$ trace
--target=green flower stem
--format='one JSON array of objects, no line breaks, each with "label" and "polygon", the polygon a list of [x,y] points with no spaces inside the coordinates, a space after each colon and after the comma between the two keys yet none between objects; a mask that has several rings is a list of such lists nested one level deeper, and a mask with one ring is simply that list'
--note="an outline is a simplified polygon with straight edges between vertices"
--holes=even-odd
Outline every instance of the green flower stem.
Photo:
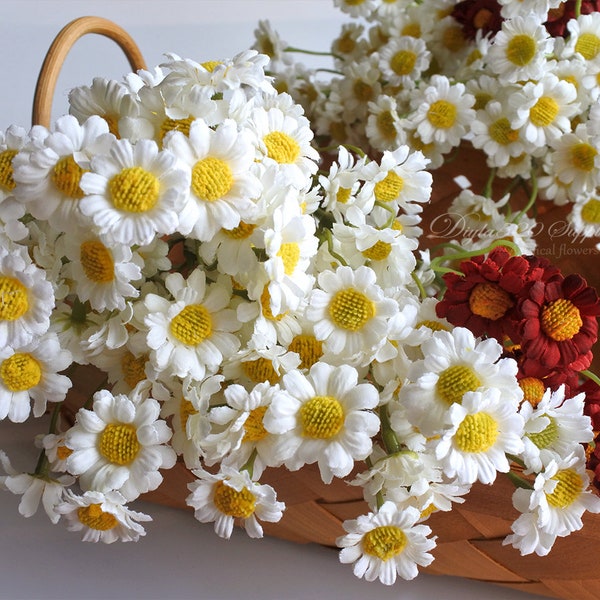
[{"label": "green flower stem", "polygon": [[376,493],[376,503],[378,511],[382,507],[384,503],[384,499],[383,495],[381,491],[380,491]]},{"label": "green flower stem", "polygon": [[530,196],[527,204],[512,220],[513,223],[518,223],[522,216],[526,215],[526,214],[534,205],[537,198],[538,192],[538,182],[537,177],[532,170],[531,176],[532,184],[532,188],[530,192]]},{"label": "green flower stem", "polygon": [[519,247],[511,241],[502,239],[500,240],[496,240],[491,244],[485,248],[477,250],[457,252],[453,254],[438,256],[431,260],[430,266],[432,270],[439,271],[443,268],[438,265],[443,261],[460,260],[489,253],[490,252],[497,247],[503,246],[510,248],[517,255],[521,254]]},{"label": "green flower stem", "polygon": [[518,475],[512,471],[510,471],[506,474],[516,488],[520,488],[524,489],[533,490],[533,486],[530,482]]},{"label": "green flower stem", "polygon": [[288,52],[299,53],[317,56],[327,56],[331,57],[336,56],[332,53],[327,51],[318,51],[308,50],[290,46],[289,46],[284,49],[284,52]]},{"label": "green flower stem", "polygon": [[414,271],[410,274],[417,287],[419,291],[419,293],[422,299],[426,298],[428,294],[419,278],[415,272]]},{"label": "green flower stem", "polygon": [[600,378],[592,372],[588,370],[584,370],[580,372],[580,374],[593,381],[599,386],[600,386]]},{"label": "green flower stem", "polygon": [[575,15],[574,13],[575,18],[577,18],[581,16],[582,0],[576,0],[574,9]]},{"label": "green flower stem", "polygon": [[525,467],[525,464],[522,459],[515,455],[510,454],[506,454],[507,458],[516,464],[523,468]]},{"label": "green flower stem", "polygon": [[251,480],[253,477],[253,473],[254,463],[257,456],[257,450],[258,449],[254,448],[248,460],[240,469],[240,471],[247,471]]},{"label": "green flower stem", "polygon": [[381,433],[384,446],[388,455],[398,454],[402,449],[396,435],[391,426],[390,419],[389,410],[387,405],[382,405],[379,410],[379,415],[381,423]]},{"label": "green flower stem", "polygon": [[494,166],[494,168],[490,169],[490,173],[484,188],[482,195],[487,198],[490,198],[492,194],[492,188],[493,182],[496,176],[497,170]]},{"label": "green flower stem", "polygon": [[324,68],[323,67],[315,69],[315,72],[321,72],[333,74],[340,76],[344,76],[343,72],[334,69]]},{"label": "green flower stem", "polygon": [[333,250],[333,239],[331,231],[329,229],[325,229],[323,233],[327,244],[328,250],[332,257],[336,259],[342,266],[348,266],[348,264],[343,257]]}]

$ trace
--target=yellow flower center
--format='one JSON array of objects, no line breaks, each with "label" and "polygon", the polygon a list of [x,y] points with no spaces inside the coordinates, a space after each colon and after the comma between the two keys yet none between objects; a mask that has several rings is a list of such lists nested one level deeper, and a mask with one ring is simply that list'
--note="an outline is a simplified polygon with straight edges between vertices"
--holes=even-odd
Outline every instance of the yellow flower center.
[{"label": "yellow flower center", "polygon": [[230,191],[233,186],[234,180],[232,172],[228,164],[224,161],[218,158],[212,157],[207,157],[195,163],[192,169],[192,175],[191,188],[195,195],[201,200],[209,202],[213,202],[225,196]]},{"label": "yellow flower center", "polygon": [[214,487],[214,492],[213,501],[217,509],[224,514],[231,517],[244,519],[248,518],[254,513],[256,505],[256,496],[245,487],[238,491],[224,483],[223,481],[218,481]]},{"label": "yellow flower center", "polygon": [[493,98],[489,93],[485,92],[479,92],[475,94],[475,102],[473,108],[476,110],[484,109],[487,105]]},{"label": "yellow flower center", "polygon": [[446,404],[461,403],[465,393],[475,391],[481,386],[481,382],[473,370],[469,367],[462,365],[454,365],[446,369],[440,373],[436,386],[436,390],[438,394]]},{"label": "yellow flower center", "polygon": [[15,150],[6,150],[0,153],[0,189],[10,192],[15,188],[16,184],[13,178],[13,174],[12,159],[19,153]]},{"label": "yellow flower center", "polygon": [[161,144],[165,136],[165,135],[171,131],[178,131],[182,133],[186,136],[189,136],[190,128],[191,124],[195,119],[191,116],[184,119],[176,119],[166,118],[161,124],[158,136]]},{"label": "yellow flower center", "polygon": [[278,252],[277,256],[281,258],[284,265],[284,273],[289,276],[293,274],[298,264],[300,257],[300,246],[296,243],[282,243]]},{"label": "yellow flower center", "polygon": [[402,553],[406,546],[408,541],[406,535],[398,526],[388,525],[375,528],[365,534],[362,541],[363,550],[366,554],[376,557],[384,562]]},{"label": "yellow flower center", "polygon": [[132,389],[139,383],[147,378],[145,371],[145,366],[148,358],[144,355],[138,357],[134,356],[131,352],[127,351],[123,356],[121,360],[121,366],[123,374],[123,378],[127,385]]},{"label": "yellow flower center", "polygon": [[123,466],[131,464],[137,456],[140,449],[136,428],[132,424],[114,423],[109,423],[100,436],[99,443],[99,452],[110,463]]},{"label": "yellow flower center", "polygon": [[100,504],[92,504],[88,506],[78,508],[77,513],[79,521],[83,524],[91,529],[102,531],[106,531],[112,529],[118,525],[118,521],[114,515],[103,511]]},{"label": "yellow flower center", "polygon": [[600,38],[592,33],[584,33],[579,36],[575,45],[575,51],[579,53],[586,60],[591,60],[595,58],[600,51]]},{"label": "yellow flower center", "polygon": [[511,128],[509,120],[505,117],[503,117],[491,124],[489,128],[489,134],[492,139],[501,145],[507,145],[518,140],[519,136],[519,132]]},{"label": "yellow flower center", "polygon": [[80,259],[83,270],[87,278],[92,281],[98,283],[107,283],[111,282],[115,279],[114,266],[114,262],[111,251],[100,241],[95,240],[93,241],[86,241],[81,244],[80,249]]},{"label": "yellow flower center", "polygon": [[271,360],[260,356],[258,359],[248,361],[244,361],[241,363],[242,369],[248,378],[255,383],[262,383],[268,381],[271,385],[275,385],[280,380],[280,376],[274,368]]},{"label": "yellow flower center", "polygon": [[268,407],[266,406],[260,406],[250,411],[250,412],[244,424],[244,432],[243,442],[258,442],[265,438],[268,434],[268,433],[264,426],[263,421],[264,416]]},{"label": "yellow flower center", "polygon": [[367,102],[373,98],[374,92],[373,87],[361,80],[354,81],[353,90],[354,95],[360,102]]},{"label": "yellow flower center", "polygon": [[179,408],[179,413],[180,423],[182,431],[186,432],[187,424],[189,417],[198,413],[191,401],[188,400],[182,397]]},{"label": "yellow flower center", "polygon": [[6,387],[12,392],[26,391],[38,385],[42,376],[42,370],[40,364],[33,356],[28,353],[16,353],[2,361],[0,367],[0,377]]},{"label": "yellow flower center", "polygon": [[433,502],[428,505],[421,511],[420,518],[421,520],[425,520],[434,513],[438,511],[439,510],[436,505]]},{"label": "yellow flower center", "polygon": [[379,240],[372,246],[366,250],[362,251],[362,255],[367,259],[376,261],[381,260],[385,260],[390,254],[393,246],[389,243]]},{"label": "yellow flower center", "polygon": [[320,359],[323,355],[323,343],[311,335],[299,335],[294,337],[288,348],[289,351],[297,353],[300,357],[301,361],[299,368],[304,369],[308,369]]},{"label": "yellow flower center", "polygon": [[465,45],[465,36],[464,38],[462,27],[458,26],[456,27],[447,27],[444,31],[442,35],[442,42],[444,47],[451,52],[457,52],[461,50]]},{"label": "yellow flower center", "polygon": [[446,129],[452,127],[456,121],[457,109],[454,104],[445,100],[439,100],[431,104],[428,110],[427,116],[429,121],[435,128],[442,129]]},{"label": "yellow flower center", "polygon": [[340,187],[336,195],[336,200],[338,203],[345,204],[347,203],[350,197],[351,193],[351,189],[349,188],[344,188]]},{"label": "yellow flower center", "polygon": [[303,436],[315,439],[329,439],[337,435],[342,428],[344,423],[344,414],[343,409],[340,403],[336,398],[329,396],[315,396],[301,406],[299,413]]},{"label": "yellow flower center", "polygon": [[376,183],[374,190],[375,197],[379,201],[386,202],[390,202],[396,199],[404,188],[404,180],[394,171],[389,171],[384,179]]},{"label": "yellow flower center", "polygon": [[403,27],[402,32],[401,30],[401,35],[416,38],[420,38],[422,33],[420,24],[415,22],[409,23]]},{"label": "yellow flower center", "polygon": [[207,70],[207,71],[212,73],[216,67],[224,63],[221,62],[223,61],[208,61],[201,63],[201,66]]},{"label": "yellow flower center", "polygon": [[424,326],[427,327],[433,331],[447,331],[448,327],[441,323],[437,321],[431,320],[424,320],[417,323],[416,327],[417,329]]},{"label": "yellow flower center", "polygon": [[345,3],[350,6],[357,6],[362,4],[366,1],[364,0],[345,0]]},{"label": "yellow flower center", "polygon": [[56,189],[70,199],[74,200],[78,200],[82,198],[84,194],[80,187],[81,178],[85,171],[76,163],[72,155],[61,159],[55,166],[52,171],[50,177]]},{"label": "yellow flower center", "polygon": [[551,446],[559,437],[559,428],[555,418],[545,415],[549,419],[549,423],[545,429],[537,433],[528,433],[527,436],[538,448],[542,449]]},{"label": "yellow flower center", "polygon": [[469,306],[472,312],[477,315],[495,321],[502,317],[514,304],[509,294],[498,285],[494,283],[478,283],[473,289],[469,297]]},{"label": "yellow flower center", "polygon": [[584,482],[581,476],[574,469],[565,469],[558,472],[552,479],[558,482],[552,494],[545,493],[549,505],[555,508],[564,509],[571,505],[580,495],[584,489]]},{"label": "yellow flower center", "polygon": [[17,279],[0,275],[0,320],[10,321],[14,321],[18,319],[28,311],[29,307],[27,288]]},{"label": "yellow flower center", "polygon": [[56,455],[58,460],[63,461],[67,459],[73,452],[74,451],[64,445],[61,445],[57,447],[56,451]]},{"label": "yellow flower center", "polygon": [[600,223],[600,200],[593,198],[586,202],[583,206],[581,210],[581,217],[583,221],[587,223],[591,223],[595,224]]},{"label": "yellow flower center", "polygon": [[171,320],[170,329],[173,336],[182,343],[189,346],[196,346],[212,335],[212,319],[210,314],[206,308],[200,304],[192,304],[186,306]]},{"label": "yellow flower center", "polygon": [[474,49],[468,56],[466,60],[466,66],[470,66],[478,60],[479,60],[484,57],[483,56],[481,52],[477,49]]},{"label": "yellow flower center", "polygon": [[541,96],[530,110],[530,119],[533,124],[538,127],[545,127],[552,123],[556,117],[559,111],[559,105],[552,97]]},{"label": "yellow flower center", "polygon": [[476,413],[467,415],[461,423],[458,428],[454,438],[457,446],[461,451],[471,453],[477,453],[484,452],[493,446],[498,436],[498,428],[497,423],[493,417],[486,413]]},{"label": "yellow flower center", "polygon": [[542,309],[541,320],[541,326],[543,331],[552,339],[560,342],[571,339],[578,333],[583,323],[579,310],[570,300],[562,298],[548,304]]},{"label": "yellow flower center", "polygon": [[359,291],[350,288],[338,291],[333,297],[329,305],[328,311],[330,317],[337,327],[355,332],[363,328],[376,314],[376,309],[375,305],[369,298]]},{"label": "yellow flower center", "polygon": [[383,138],[389,141],[395,140],[397,135],[397,131],[395,125],[395,120],[393,114],[389,111],[383,111],[377,115],[376,120],[376,124],[379,131]]},{"label": "yellow flower center", "polygon": [[262,313],[265,318],[269,320],[278,322],[284,318],[288,313],[286,312],[274,315],[271,308],[271,300],[270,295],[268,290],[268,286],[265,286],[261,295],[260,301]]},{"label": "yellow flower center", "polygon": [[124,169],[112,178],[109,183],[109,190],[114,205],[117,210],[133,213],[142,213],[152,210],[156,204],[158,200],[160,192],[160,184],[156,176],[141,167],[137,166]]},{"label": "yellow flower center", "polygon": [[524,34],[513,36],[509,42],[506,49],[506,57],[510,62],[519,67],[525,66],[530,63],[536,54],[537,46],[536,42],[531,36]]},{"label": "yellow flower center", "polygon": [[263,137],[263,141],[266,147],[268,157],[281,164],[292,164],[296,162],[300,155],[300,147],[295,139],[283,132],[279,131],[274,131],[267,134]]},{"label": "yellow flower center", "polygon": [[246,239],[251,236],[257,226],[254,224],[249,224],[241,222],[236,228],[230,230],[222,229],[223,233],[232,239]]},{"label": "yellow flower center", "polygon": [[409,75],[414,69],[417,57],[415,52],[408,50],[400,50],[390,59],[390,66],[396,75],[401,76]]},{"label": "yellow flower center", "polygon": [[356,46],[356,41],[352,37],[350,33],[346,33],[338,39],[337,46],[338,51],[343,54],[350,54],[355,50]]},{"label": "yellow flower center", "polygon": [[534,407],[536,407],[542,399],[545,391],[545,387],[543,383],[540,379],[533,377],[526,377],[519,380],[519,385],[522,390],[524,395],[523,399],[528,402]]},{"label": "yellow flower center", "polygon": [[595,158],[599,152],[590,144],[582,142],[574,145],[570,150],[571,162],[574,167],[582,171],[590,172],[594,169],[595,163]]}]

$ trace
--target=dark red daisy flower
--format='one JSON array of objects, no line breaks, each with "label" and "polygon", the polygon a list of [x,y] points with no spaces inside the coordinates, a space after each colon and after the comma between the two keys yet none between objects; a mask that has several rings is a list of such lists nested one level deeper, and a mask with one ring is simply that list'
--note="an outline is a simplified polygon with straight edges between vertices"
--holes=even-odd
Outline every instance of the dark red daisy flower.
[{"label": "dark red daisy flower", "polygon": [[580,275],[572,274],[561,280],[553,280],[549,282],[537,281],[528,288],[528,296],[520,300],[519,309],[523,319],[520,328],[524,372],[534,375],[542,376],[553,370],[569,369],[580,371],[588,368],[592,358],[591,348],[597,339],[598,333],[597,317],[600,313],[600,302],[597,294]]},{"label": "dark red daisy flower", "polygon": [[584,413],[591,418],[593,429],[600,431],[600,387],[592,379],[588,379],[578,388],[577,392],[585,392],[585,398]]},{"label": "dark red daisy flower", "polygon": [[476,39],[477,32],[481,31],[484,36],[491,33],[494,34],[500,30],[502,25],[503,19],[500,13],[501,7],[496,0],[462,0],[455,5],[452,11],[451,15],[462,27],[465,38],[472,40]]},{"label": "dark red daisy flower", "polygon": [[[549,11],[545,27],[552,37],[564,37],[568,36],[567,23],[575,17],[576,0],[568,0],[563,2],[556,8]],[[581,3],[581,14],[588,14],[600,10],[600,0],[583,0]]]}]

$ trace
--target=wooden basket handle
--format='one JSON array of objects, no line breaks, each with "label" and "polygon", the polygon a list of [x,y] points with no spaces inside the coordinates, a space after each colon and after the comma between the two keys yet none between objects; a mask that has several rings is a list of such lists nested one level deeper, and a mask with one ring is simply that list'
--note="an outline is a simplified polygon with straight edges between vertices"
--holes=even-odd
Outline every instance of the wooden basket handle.
[{"label": "wooden basket handle", "polygon": [[53,98],[58,76],[68,52],[79,38],[90,33],[99,34],[111,39],[119,45],[125,54],[133,71],[146,68],[145,62],[141,52],[131,36],[123,29],[111,21],[100,17],[86,16],[74,20],[67,24],[58,34],[53,41],[47,53],[39,74],[35,92],[32,115],[32,123],[49,127],[50,123]]}]

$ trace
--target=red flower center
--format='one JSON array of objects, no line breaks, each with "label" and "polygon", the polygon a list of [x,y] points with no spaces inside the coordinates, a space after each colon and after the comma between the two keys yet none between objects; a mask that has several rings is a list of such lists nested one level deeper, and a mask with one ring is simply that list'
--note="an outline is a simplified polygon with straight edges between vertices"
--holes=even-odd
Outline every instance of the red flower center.
[{"label": "red flower center", "polygon": [[513,302],[509,294],[498,285],[494,283],[478,283],[473,289],[469,297],[469,306],[472,312],[477,315],[495,321],[502,317],[513,306]]},{"label": "red flower center", "polygon": [[541,317],[541,326],[543,331],[551,338],[556,341],[560,342],[572,339],[579,331],[583,323],[579,310],[570,300],[562,298],[549,303],[549,304],[543,307]]}]

